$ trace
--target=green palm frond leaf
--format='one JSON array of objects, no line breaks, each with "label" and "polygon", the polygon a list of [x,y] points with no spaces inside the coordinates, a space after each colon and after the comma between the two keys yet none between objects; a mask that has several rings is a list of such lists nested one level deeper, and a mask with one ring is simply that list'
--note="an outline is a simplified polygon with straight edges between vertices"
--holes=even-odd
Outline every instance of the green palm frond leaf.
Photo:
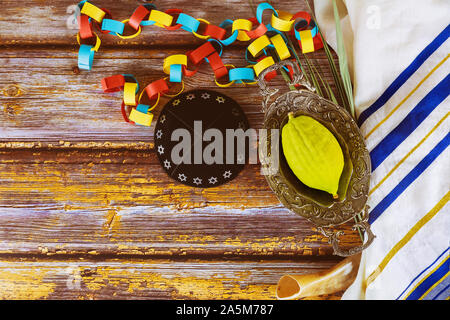
[{"label": "green palm frond leaf", "polygon": [[333,0],[333,7],[334,15],[336,26],[337,53],[339,58],[339,62],[340,72],[342,79],[346,96],[349,103],[349,111],[351,115],[355,118],[355,114],[354,105],[352,84],[351,80],[348,66],[348,62],[341,26],[339,14],[335,0]]}]

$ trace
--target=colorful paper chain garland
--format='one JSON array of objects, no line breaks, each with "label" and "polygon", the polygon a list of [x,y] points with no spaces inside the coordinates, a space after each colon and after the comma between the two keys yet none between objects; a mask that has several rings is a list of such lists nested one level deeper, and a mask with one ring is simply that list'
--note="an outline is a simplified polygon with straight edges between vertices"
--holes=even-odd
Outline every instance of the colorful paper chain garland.
[{"label": "colorful paper chain garland", "polygon": [[[153,82],[146,86],[138,96],[139,85],[134,76],[125,74],[112,76],[102,79],[102,87],[105,92],[124,91],[121,109],[123,117],[127,122],[150,127],[153,117],[152,110],[158,105],[161,95],[173,97],[183,92],[184,88],[183,76],[188,77],[194,76],[203,60],[209,63],[214,73],[216,84],[221,87],[228,87],[235,83],[252,84],[256,83],[256,78],[264,70],[275,63],[273,57],[267,54],[267,49],[273,48],[279,60],[284,60],[290,58],[291,54],[287,39],[283,32],[294,34],[303,53],[311,52],[324,47],[316,25],[307,12],[300,11],[295,14],[275,10],[269,3],[262,3],[257,7],[256,18],[231,20],[227,19],[218,26],[212,25],[207,20],[193,17],[184,13],[179,9],[169,9],[163,12],[156,9],[155,4],[142,4],[133,13],[130,18],[122,21],[113,20],[111,13],[107,9],[99,8],[86,0],[78,4],[81,11],[79,18],[79,32],[77,36],[77,41],[80,45],[78,56],[78,68],[91,71],[95,52],[97,52],[101,44],[100,38],[93,30],[94,25],[103,33],[113,34],[123,39],[131,39],[137,37],[142,31],[143,27],[153,25],[170,30],[182,29],[190,32],[197,37],[207,41],[196,49],[185,54],[177,54],[166,57],[163,63],[163,70],[168,76]],[[238,41],[252,41],[246,49],[245,57],[250,66],[239,68],[223,63],[221,58],[223,47]],[[181,83],[181,90],[177,93],[171,95],[167,81],[175,83]],[[272,13],[270,24],[263,24],[263,12],[269,9]],[[155,101],[152,106],[139,103],[145,93],[150,101]],[[124,31],[127,24],[136,31],[133,35],[124,35]],[[276,70],[266,75],[266,81],[276,76]],[[229,82],[222,83],[218,80],[228,75]],[[132,108],[128,116],[126,109],[127,105]],[[200,26],[203,22],[203,34],[199,33]],[[231,35],[226,37],[227,31],[231,26]],[[249,52],[256,60],[252,60],[247,57]],[[193,70],[187,68],[190,63],[194,66]],[[93,44],[84,44],[85,41],[96,42]],[[292,70],[288,69],[290,75],[292,78]],[[268,32],[275,35],[269,37]]]}]

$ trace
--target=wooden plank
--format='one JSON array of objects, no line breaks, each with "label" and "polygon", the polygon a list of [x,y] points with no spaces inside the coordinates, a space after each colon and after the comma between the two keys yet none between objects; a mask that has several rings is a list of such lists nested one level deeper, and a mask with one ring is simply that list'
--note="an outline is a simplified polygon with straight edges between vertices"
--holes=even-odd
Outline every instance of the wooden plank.
[{"label": "wooden plank", "polygon": [[[191,188],[172,181],[161,169],[154,152],[130,150],[98,151],[65,149],[57,150],[26,149],[13,151],[0,150],[0,251],[5,254],[37,254],[60,255],[69,254],[174,255],[284,256],[329,255],[333,252],[325,238],[319,235],[313,225],[282,207],[268,186],[257,165],[247,166],[236,179],[228,184],[216,188],[200,189]],[[353,245],[358,242],[357,234],[344,227],[346,235],[342,237],[342,245]]]},{"label": "wooden plank", "polygon": [[[113,259],[102,261],[92,261],[80,259],[51,260],[1,259],[0,264],[0,299],[251,299],[274,299],[276,285],[280,277],[286,273],[298,274],[322,271],[336,264],[338,260],[304,260],[296,262],[286,261],[263,261],[181,260],[141,260],[137,259],[124,261]],[[316,297],[314,299],[338,299],[342,293],[337,293],[332,295]]]},{"label": "wooden plank", "polygon": [[[72,45],[75,40],[75,36],[78,31],[73,16],[75,2],[70,0],[61,0],[53,4],[36,0],[27,1],[26,7],[20,2],[9,0],[3,0],[0,15],[0,45],[41,45],[45,44],[60,45]],[[199,0],[194,3],[188,3],[184,0],[175,0],[168,3],[157,2],[158,9],[165,11],[170,8],[181,8],[186,13],[196,18],[204,18],[217,26],[226,19],[250,18],[254,16],[254,12],[247,1],[215,1]],[[141,35],[135,39],[125,40],[109,35],[102,35],[102,40],[105,45],[138,46],[166,46],[170,45],[179,46],[195,44],[200,44],[203,40],[198,39],[186,31],[182,30],[169,31],[155,26],[150,26],[145,28]],[[108,0],[94,1],[97,6],[110,9],[114,19],[121,20],[129,18],[140,2]],[[294,3],[278,2],[274,4],[277,10],[285,10],[293,13],[306,10],[306,5],[302,0]]]},{"label": "wooden plank", "polygon": [[[122,93],[106,94],[102,92],[100,82],[103,77],[123,73],[134,74],[143,86],[164,76],[162,69],[163,60],[167,55],[184,52],[185,50],[166,50],[162,51],[141,49],[129,50],[107,49],[97,54],[92,72],[73,73],[73,68],[77,65],[76,50],[48,49],[44,50],[23,49],[0,50],[0,64],[4,67],[0,71],[0,120],[3,124],[0,128],[0,142],[18,141],[23,142],[58,142],[62,140],[71,144],[88,141],[100,144],[106,141],[112,143],[150,143],[153,139],[153,128],[145,128],[128,124],[123,121],[120,109]],[[214,82],[213,74],[209,65],[203,64],[200,70],[194,77],[186,79],[186,90],[200,88],[216,90],[233,98],[243,107],[252,128],[260,128],[263,121],[263,114],[261,110],[261,97],[256,86],[246,86],[238,85],[225,89],[217,87]],[[239,66],[245,66],[242,49],[227,50],[224,56],[224,62]],[[274,87],[283,90],[287,88],[281,76],[273,81]],[[326,56],[322,53],[317,53],[315,63],[322,66],[326,64]],[[164,98],[154,114],[159,115],[159,110],[169,99]],[[332,76],[327,70],[324,74],[326,80],[332,82]]]},{"label": "wooden plank", "polygon": [[[123,122],[119,110],[121,95],[101,93],[100,78],[117,73],[134,73],[143,86],[163,76],[161,63],[167,55],[185,52],[203,42],[181,30],[172,32],[150,27],[138,38],[126,41],[102,34],[102,47],[96,55],[93,73],[76,71],[78,47],[74,37],[76,31],[67,27],[68,8],[74,2],[63,0],[56,5],[45,5],[39,0],[28,1],[26,7],[14,1],[5,0],[0,13],[0,101],[0,292],[0,298],[93,299],[127,298],[176,299],[273,299],[276,282],[283,274],[314,272],[329,268],[341,259],[333,256],[331,247],[311,224],[282,207],[268,187],[257,166],[247,166],[237,179],[225,186],[204,190],[185,187],[170,180],[160,168],[153,150],[153,130],[131,126]],[[205,64],[196,76],[186,80],[186,89],[198,88],[215,89],[237,100],[243,107],[253,128],[260,128],[263,118],[260,108],[261,98],[256,87],[219,89],[214,84],[210,67]],[[232,7],[229,2],[213,2],[199,1],[187,8],[185,0],[171,1],[170,7],[180,7],[193,16],[207,19],[216,24],[227,18],[235,19],[253,15],[248,2],[238,2]],[[136,6],[128,1],[98,1],[100,5],[111,9],[116,19],[126,18]],[[248,43],[236,43],[225,51],[224,62],[244,67],[243,50]],[[324,52],[317,52],[308,56],[316,66],[322,66],[327,82],[332,79]],[[347,227],[341,243],[345,246],[358,243],[357,235]],[[275,4],[276,8],[293,12],[306,9],[301,0],[293,7],[291,3]],[[272,83],[278,88],[286,88],[281,78]],[[320,298],[339,298],[339,294]],[[170,5],[161,4],[163,10]]]}]

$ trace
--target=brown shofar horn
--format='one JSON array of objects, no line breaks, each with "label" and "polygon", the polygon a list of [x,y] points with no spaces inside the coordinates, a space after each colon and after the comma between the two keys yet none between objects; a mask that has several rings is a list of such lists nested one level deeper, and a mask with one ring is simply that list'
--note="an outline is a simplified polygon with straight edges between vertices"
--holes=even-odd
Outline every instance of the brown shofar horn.
[{"label": "brown shofar horn", "polygon": [[347,258],[328,270],[316,273],[300,275],[284,275],[278,282],[276,293],[277,299],[282,300],[290,300],[333,293],[345,290],[352,284],[356,277],[360,261],[360,253]]}]

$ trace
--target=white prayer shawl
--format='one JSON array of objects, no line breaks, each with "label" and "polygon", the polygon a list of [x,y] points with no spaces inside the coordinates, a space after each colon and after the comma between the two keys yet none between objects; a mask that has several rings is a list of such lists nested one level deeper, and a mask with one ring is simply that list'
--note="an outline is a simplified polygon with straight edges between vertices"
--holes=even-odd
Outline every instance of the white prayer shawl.
[{"label": "white prayer shawl", "polygon": [[[450,295],[449,259],[450,227],[450,154],[449,150],[450,72],[450,0],[337,0],[354,87],[355,106],[359,124],[371,155],[372,171],[369,201],[371,226],[377,237],[369,248],[364,251],[356,280],[344,294],[343,299],[448,299]],[[326,40],[336,49],[335,25],[332,0],[315,0],[316,17]]]}]

